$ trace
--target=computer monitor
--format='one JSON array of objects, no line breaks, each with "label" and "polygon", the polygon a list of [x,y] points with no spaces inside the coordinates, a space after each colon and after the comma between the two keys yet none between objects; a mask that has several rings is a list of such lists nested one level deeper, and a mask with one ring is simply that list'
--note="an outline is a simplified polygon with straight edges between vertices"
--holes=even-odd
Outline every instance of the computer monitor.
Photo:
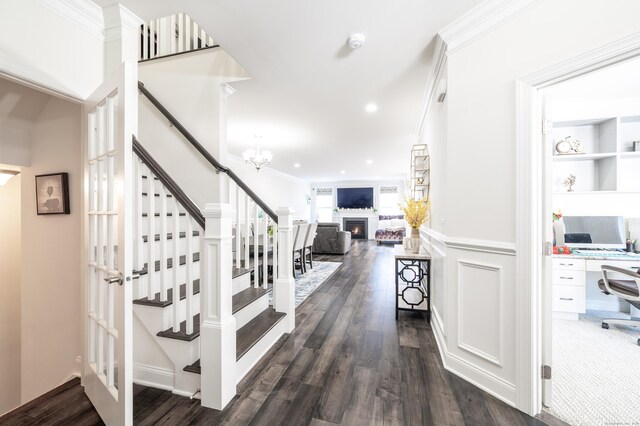
[{"label": "computer monitor", "polygon": [[563,216],[565,231],[564,237],[566,246],[574,248],[613,249],[624,249],[626,246],[625,241],[624,218],[621,216]]}]

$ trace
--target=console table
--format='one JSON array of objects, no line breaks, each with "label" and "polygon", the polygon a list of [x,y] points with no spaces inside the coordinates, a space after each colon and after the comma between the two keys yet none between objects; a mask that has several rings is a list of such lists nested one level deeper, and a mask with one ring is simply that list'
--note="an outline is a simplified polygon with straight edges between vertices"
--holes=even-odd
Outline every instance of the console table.
[{"label": "console table", "polygon": [[[418,254],[414,254],[409,250],[405,250],[402,245],[394,245],[393,254],[395,259],[396,303],[396,319],[398,319],[398,310],[419,311],[426,311],[427,315],[427,321],[430,322],[430,278],[431,256],[423,247]],[[401,302],[403,306],[399,306]]]}]

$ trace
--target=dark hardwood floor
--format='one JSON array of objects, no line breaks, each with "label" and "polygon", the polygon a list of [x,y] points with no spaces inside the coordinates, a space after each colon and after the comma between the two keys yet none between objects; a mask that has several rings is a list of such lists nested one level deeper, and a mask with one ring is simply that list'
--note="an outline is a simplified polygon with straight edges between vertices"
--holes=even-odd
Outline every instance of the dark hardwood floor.
[{"label": "dark hardwood floor", "polygon": [[[354,242],[347,256],[316,256],[315,261],[343,261],[336,273],[298,308],[296,316],[297,327],[292,335],[284,337],[238,386],[238,396],[221,412],[201,407],[199,401],[177,396],[165,391],[134,385],[134,423],[142,425],[160,424],[171,425],[246,425],[332,425],[540,425],[547,423],[521,413],[443,369],[433,334],[422,314],[401,311],[399,321],[395,320],[393,292],[394,266],[390,246],[378,246],[373,242]],[[92,425],[101,423],[76,379],[1,418],[0,424],[51,424]]]}]

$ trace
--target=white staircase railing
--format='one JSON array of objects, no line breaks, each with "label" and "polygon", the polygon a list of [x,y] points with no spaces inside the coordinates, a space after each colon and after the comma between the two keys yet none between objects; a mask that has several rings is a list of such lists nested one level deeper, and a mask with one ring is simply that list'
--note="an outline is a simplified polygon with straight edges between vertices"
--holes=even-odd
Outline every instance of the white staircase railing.
[{"label": "white staircase railing", "polygon": [[139,50],[139,60],[142,61],[210,47],[215,47],[217,44],[212,37],[207,34],[191,17],[183,13],[178,14],[166,17],[155,19],[141,25],[140,43]]}]

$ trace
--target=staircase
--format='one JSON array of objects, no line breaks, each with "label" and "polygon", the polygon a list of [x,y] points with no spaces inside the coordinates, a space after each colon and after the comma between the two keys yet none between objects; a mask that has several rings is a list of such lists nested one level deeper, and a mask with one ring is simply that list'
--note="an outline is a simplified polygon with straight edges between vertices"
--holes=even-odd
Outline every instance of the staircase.
[{"label": "staircase", "polygon": [[[196,205],[139,141],[133,140],[134,162],[135,230],[134,243],[137,284],[134,288],[134,319],[138,325],[134,334],[134,352],[145,358],[142,366],[134,365],[134,381],[145,385],[168,389],[185,396],[200,396],[204,406],[221,409],[234,397],[236,385],[278,340],[295,327],[294,282],[290,272],[292,268],[292,213],[287,207],[273,212],[235,173],[218,162],[140,82],[139,90],[184,137],[186,145],[196,149],[211,166],[211,171],[224,177],[226,200],[214,200],[202,208]],[[154,25],[144,24],[143,35],[156,34],[148,31]],[[150,50],[148,42],[143,42],[143,53]],[[275,296],[270,305],[270,292]]]}]

